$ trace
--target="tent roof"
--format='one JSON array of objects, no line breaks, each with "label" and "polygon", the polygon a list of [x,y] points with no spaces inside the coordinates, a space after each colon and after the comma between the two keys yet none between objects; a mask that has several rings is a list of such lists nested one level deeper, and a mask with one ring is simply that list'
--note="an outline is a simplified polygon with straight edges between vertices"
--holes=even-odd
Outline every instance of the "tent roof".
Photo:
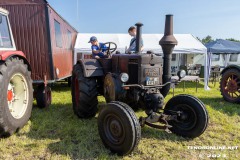
[{"label": "tent roof", "polygon": [[210,42],[205,45],[208,48],[208,52],[215,53],[240,53],[240,43],[238,42],[229,41],[229,40],[218,39],[218,40],[211,42]]},{"label": "tent roof", "polygon": [[[131,38],[128,34],[93,34],[95,33],[83,34],[79,33],[77,37],[77,40],[75,46],[75,52],[91,53],[91,46],[88,42],[91,36],[95,36],[97,37],[99,42],[114,42],[117,44],[118,48],[117,50],[123,53],[125,52],[125,48],[129,46]],[[207,52],[207,48],[198,40],[193,36],[190,34],[175,34],[176,39],[178,40],[178,44],[175,48],[173,53],[183,53],[188,54],[192,53],[199,54],[206,54]],[[153,51],[155,53],[162,53],[162,50],[160,45],[159,44],[160,39],[163,37],[163,34],[143,34],[144,47],[144,51],[142,52],[145,52],[149,50]]]}]

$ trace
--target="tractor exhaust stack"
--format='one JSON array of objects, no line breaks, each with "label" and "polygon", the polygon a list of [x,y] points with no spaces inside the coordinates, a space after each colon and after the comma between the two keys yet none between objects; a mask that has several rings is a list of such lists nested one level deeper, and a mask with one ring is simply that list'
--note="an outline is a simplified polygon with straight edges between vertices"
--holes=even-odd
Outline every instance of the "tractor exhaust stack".
[{"label": "tractor exhaust stack", "polygon": [[[178,42],[177,41],[173,35],[173,15],[166,15],[165,28],[164,36],[162,38],[159,43],[161,45],[163,52],[164,55],[163,60],[164,60],[163,63],[163,84],[164,84],[171,81],[171,65],[172,53],[175,46]],[[164,97],[166,96],[170,89],[170,84],[167,85],[161,89],[161,93],[162,93]]]},{"label": "tractor exhaust stack", "polygon": [[138,55],[141,51],[142,45],[141,47],[142,33],[142,28],[143,24],[141,23],[136,23],[135,25],[137,28],[136,43],[136,53],[138,53]]}]

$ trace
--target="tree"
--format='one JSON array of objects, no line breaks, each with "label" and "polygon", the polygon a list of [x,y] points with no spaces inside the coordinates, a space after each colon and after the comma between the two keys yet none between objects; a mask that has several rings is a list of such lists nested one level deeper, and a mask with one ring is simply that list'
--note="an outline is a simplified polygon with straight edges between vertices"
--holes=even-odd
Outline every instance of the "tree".
[{"label": "tree", "polygon": [[214,41],[210,35],[206,36],[206,37],[202,39],[202,43],[205,44],[209,43],[210,42]]},{"label": "tree", "polygon": [[237,40],[233,38],[229,38],[227,39],[226,40],[237,42],[240,42],[240,40]]}]

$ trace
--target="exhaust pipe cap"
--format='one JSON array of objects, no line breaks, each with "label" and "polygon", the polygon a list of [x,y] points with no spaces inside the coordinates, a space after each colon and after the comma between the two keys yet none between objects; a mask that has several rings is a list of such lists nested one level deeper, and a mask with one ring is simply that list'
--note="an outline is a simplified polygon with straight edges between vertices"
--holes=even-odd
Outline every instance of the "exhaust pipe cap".
[{"label": "exhaust pipe cap", "polygon": [[166,14],[165,29],[164,36],[162,38],[159,43],[161,45],[177,45],[178,43],[178,42],[174,36],[173,35],[173,16],[172,14],[168,14],[167,16]]},{"label": "exhaust pipe cap", "polygon": [[143,26],[143,23],[139,22],[134,25],[136,26]]}]

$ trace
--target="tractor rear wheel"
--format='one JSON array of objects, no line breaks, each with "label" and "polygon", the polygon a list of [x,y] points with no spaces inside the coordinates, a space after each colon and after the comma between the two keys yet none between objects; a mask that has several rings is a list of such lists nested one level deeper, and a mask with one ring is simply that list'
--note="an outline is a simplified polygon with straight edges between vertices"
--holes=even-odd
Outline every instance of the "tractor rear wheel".
[{"label": "tractor rear wheel", "polygon": [[109,103],[108,102],[107,106],[103,106],[100,111],[98,118],[98,128],[100,136],[106,148],[110,149],[113,153],[117,153],[119,155],[123,155],[130,154],[137,146],[140,140],[141,136],[141,127],[139,123],[138,119],[135,114],[131,107],[130,108],[127,104],[120,102],[116,102],[114,101]]},{"label": "tractor rear wheel", "polygon": [[5,62],[0,63],[0,120],[0,137],[7,137],[11,135],[16,131],[21,128],[26,124],[29,119],[31,115],[33,99],[33,91],[32,84],[31,73],[28,69],[28,65],[24,64],[23,60],[16,58],[11,58]]},{"label": "tractor rear wheel", "polygon": [[[206,129],[207,128],[209,119],[207,111],[205,105],[198,99],[197,98],[190,95],[178,95],[169,100],[166,105],[164,111],[165,109],[164,113],[168,115],[177,115],[176,119],[168,121],[169,125],[173,126],[171,127],[173,128],[169,128],[172,132],[178,135],[185,137],[191,138],[195,138],[201,135]],[[180,112],[180,115],[179,115],[175,113]]]},{"label": "tractor rear wheel", "polygon": [[68,86],[69,87],[71,87],[72,83],[72,77],[68,77],[70,78],[67,78]]},{"label": "tractor rear wheel", "polygon": [[95,116],[97,112],[98,99],[97,98],[98,94],[97,87],[97,82],[95,78],[88,78],[84,77],[83,70],[81,64],[76,64],[73,69],[72,80],[72,100],[74,113],[80,118],[91,118]]},{"label": "tractor rear wheel", "polygon": [[235,69],[229,69],[223,73],[222,76],[220,83],[220,87],[221,93],[224,99],[229,102],[234,103],[240,103],[240,74],[239,70]]}]

